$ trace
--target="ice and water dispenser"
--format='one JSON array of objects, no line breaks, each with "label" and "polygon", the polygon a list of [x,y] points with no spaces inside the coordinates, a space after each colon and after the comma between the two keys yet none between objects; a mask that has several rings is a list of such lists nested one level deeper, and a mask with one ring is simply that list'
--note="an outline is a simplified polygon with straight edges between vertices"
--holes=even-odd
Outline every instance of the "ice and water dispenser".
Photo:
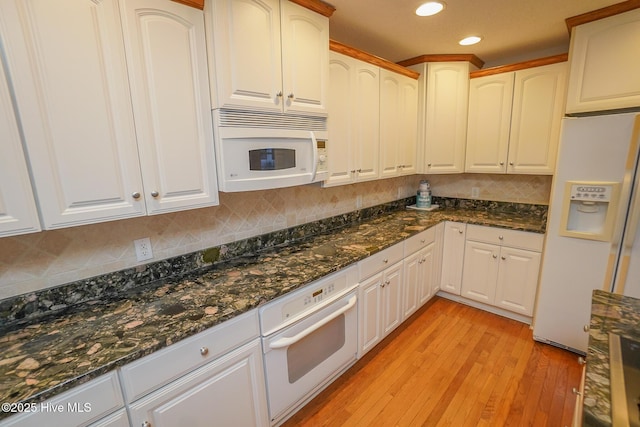
[{"label": "ice and water dispenser", "polygon": [[610,241],[615,223],[616,211],[620,184],[616,182],[589,182],[567,181],[565,187],[562,220],[559,234],[563,236],[602,241]]}]

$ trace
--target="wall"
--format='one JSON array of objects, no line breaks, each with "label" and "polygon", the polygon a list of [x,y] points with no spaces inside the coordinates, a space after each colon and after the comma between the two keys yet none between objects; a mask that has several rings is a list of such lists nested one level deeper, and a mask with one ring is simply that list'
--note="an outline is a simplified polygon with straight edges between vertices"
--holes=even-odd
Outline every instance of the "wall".
[{"label": "wall", "polygon": [[0,239],[0,299],[70,282],[138,265],[132,241],[139,238],[150,237],[155,260],[171,257],[297,225],[414,195],[420,179],[429,179],[435,195],[446,197],[470,198],[471,186],[480,187],[480,199],[539,204],[548,204],[552,177],[465,174],[450,175],[413,176],[375,181],[325,189],[312,185],[275,190],[240,193],[220,193],[220,206],[167,214],[83,226]]}]

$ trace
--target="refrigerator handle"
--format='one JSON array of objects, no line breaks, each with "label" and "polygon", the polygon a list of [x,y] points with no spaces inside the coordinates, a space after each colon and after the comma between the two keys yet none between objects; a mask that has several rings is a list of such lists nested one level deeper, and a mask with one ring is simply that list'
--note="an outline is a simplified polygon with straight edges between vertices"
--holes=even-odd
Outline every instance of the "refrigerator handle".
[{"label": "refrigerator handle", "polygon": [[[636,170],[632,192],[626,224],[620,247],[619,261],[619,265],[611,291],[621,294],[623,293],[630,264],[630,260],[631,254],[638,229],[638,223],[640,220],[640,189],[640,172]],[[636,115],[635,120],[631,143],[631,147],[636,147],[640,146],[640,115]],[[640,163],[635,167],[640,169]]]}]

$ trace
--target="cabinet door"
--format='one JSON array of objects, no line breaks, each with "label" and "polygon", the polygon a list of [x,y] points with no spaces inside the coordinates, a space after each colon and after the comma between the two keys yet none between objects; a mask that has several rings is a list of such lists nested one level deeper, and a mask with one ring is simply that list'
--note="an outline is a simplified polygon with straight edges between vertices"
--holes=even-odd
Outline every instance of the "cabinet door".
[{"label": "cabinet door", "polygon": [[19,234],[40,231],[40,225],[28,171],[15,114],[12,104],[4,69],[0,62],[0,141],[2,141],[2,153],[0,160],[0,237],[4,237]]},{"label": "cabinet door", "polygon": [[403,276],[402,261],[385,270],[382,286],[383,290],[382,308],[383,316],[383,335],[385,336],[397,327],[403,321],[402,312]]},{"label": "cabinet door", "polygon": [[216,205],[218,200],[213,138],[206,57],[205,29],[203,11],[167,0],[121,0],[124,32],[133,102],[136,128],[148,214],[153,214]]},{"label": "cabinet door", "polygon": [[464,62],[443,63],[430,63],[427,68],[426,111],[425,147],[424,172],[429,173],[464,173],[466,139],[467,135],[467,120],[469,85],[469,62]]},{"label": "cabinet door", "polygon": [[353,112],[353,138],[355,146],[355,155],[356,181],[365,181],[379,178],[380,156],[380,69],[376,66],[360,61],[356,61],[355,78],[355,88]]},{"label": "cabinet door", "polygon": [[463,272],[461,292],[461,296],[487,304],[493,304],[495,299],[496,285],[499,264],[498,259],[500,251],[500,247],[495,245],[472,241],[467,241],[465,247],[465,256],[463,268]]},{"label": "cabinet door", "polygon": [[359,314],[359,346],[358,357],[361,357],[378,343],[383,338],[382,325],[382,292],[383,274],[380,273],[360,283],[358,300],[359,306],[358,310]]},{"label": "cabinet door", "polygon": [[118,4],[116,0],[62,0],[58,1],[8,0],[0,3],[0,25],[8,71],[14,87],[17,108],[21,121],[44,226],[48,229],[144,215],[145,207],[141,198],[136,199],[134,195],[143,193],[142,187]]},{"label": "cabinet door", "polygon": [[537,252],[523,250],[506,247],[502,247],[500,255],[500,263],[495,296],[495,305],[514,312],[528,316],[532,316],[538,280],[541,255]]},{"label": "cabinet door", "polygon": [[400,99],[400,75],[381,68],[380,73],[380,178],[393,177],[399,175],[398,164],[398,148],[402,133],[399,127],[399,123],[398,112],[401,108]]},{"label": "cabinet door", "polygon": [[566,83],[566,62],[516,71],[515,79],[508,156],[508,172],[524,174],[553,174],[555,170],[555,162],[560,133],[560,127],[562,118]]},{"label": "cabinet door", "polygon": [[574,27],[571,38],[570,55],[570,72],[568,88],[566,113],[575,113],[619,109],[640,106],[640,62],[638,58],[640,54],[640,8]]},{"label": "cabinet door", "polygon": [[465,172],[493,173],[506,173],[507,153],[509,141],[511,110],[514,79],[514,72],[499,74],[475,78],[470,80],[469,107]]},{"label": "cabinet door", "polygon": [[[327,107],[327,96],[329,81],[329,19],[310,10],[288,1],[281,1],[282,64],[284,107],[284,112],[296,112],[326,115]],[[258,69],[255,65],[251,68],[253,73]]]},{"label": "cabinet door", "polygon": [[429,300],[432,295],[432,291],[435,282],[438,277],[437,270],[438,263],[437,262],[437,243],[434,241],[420,252],[419,271],[419,283],[417,288],[418,294],[418,308]]},{"label": "cabinet door", "polygon": [[329,177],[323,185],[328,186],[352,183],[355,176],[354,156],[355,158],[354,135],[355,127],[354,118],[358,112],[354,108],[356,100],[354,98],[356,92],[355,87],[355,60],[339,53],[331,52],[330,67],[329,107],[328,130],[331,137],[331,143],[328,147],[328,157],[332,160],[328,163]]},{"label": "cabinet door", "polygon": [[258,109],[263,111],[282,112],[282,81],[280,15],[279,0],[214,0],[205,2],[205,8],[209,41],[214,50],[209,52],[209,71],[211,78],[212,98],[215,108],[231,108]]},{"label": "cabinet door", "polygon": [[130,405],[131,425],[140,426],[146,422],[153,426],[178,426],[184,425],[205,427],[213,425],[228,426],[263,426],[269,424],[266,406],[266,392],[264,386],[264,375],[260,340],[256,340],[195,371]]},{"label": "cabinet door", "polygon": [[442,265],[440,290],[451,293],[456,295],[460,295],[465,245],[465,224],[452,222],[445,222],[442,253]]},{"label": "cabinet door", "polygon": [[418,128],[417,119],[418,97],[418,83],[415,79],[404,76],[400,76],[400,109],[398,119],[398,125],[400,139],[398,141],[398,151],[399,173],[402,175],[417,174],[417,140]]},{"label": "cabinet door", "polygon": [[421,280],[423,279],[422,264],[422,251],[409,255],[404,261],[404,278],[403,301],[402,309],[403,311],[403,319],[406,319],[418,309],[418,293],[421,286]]}]

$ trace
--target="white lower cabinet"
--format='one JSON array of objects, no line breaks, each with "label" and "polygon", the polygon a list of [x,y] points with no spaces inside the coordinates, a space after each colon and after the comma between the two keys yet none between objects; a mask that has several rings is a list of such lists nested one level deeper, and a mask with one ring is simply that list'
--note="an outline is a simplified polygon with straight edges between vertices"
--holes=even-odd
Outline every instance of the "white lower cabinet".
[{"label": "white lower cabinet", "polygon": [[522,315],[532,317],[540,264],[543,235],[539,234],[480,226],[468,225],[462,276],[461,296],[476,301]]},{"label": "white lower cabinet", "polygon": [[0,427],[40,427],[46,425],[72,427],[70,426],[113,427],[128,426],[129,422],[124,407],[124,402],[116,371],[114,371],[56,396],[43,402],[29,404],[21,411],[20,415],[16,415],[0,422]]},{"label": "white lower cabinet", "polygon": [[451,294],[460,295],[461,284],[462,280],[462,269],[464,257],[466,224],[447,221],[444,225],[443,237],[440,290]]},{"label": "white lower cabinet", "polygon": [[358,357],[362,356],[377,344],[402,322],[403,252],[403,244],[398,244],[362,261],[358,264],[360,273],[359,302],[359,338]]},{"label": "white lower cabinet", "polygon": [[130,415],[133,426],[174,426],[187,425],[196,427],[221,426],[263,426],[268,425],[261,346],[259,337],[251,342],[177,380],[130,405]]},{"label": "white lower cabinet", "polygon": [[416,311],[431,298],[436,280],[439,272],[438,255],[437,251],[439,247],[436,232],[436,227],[433,227],[405,241],[404,278],[403,313],[403,319],[407,318]]}]

